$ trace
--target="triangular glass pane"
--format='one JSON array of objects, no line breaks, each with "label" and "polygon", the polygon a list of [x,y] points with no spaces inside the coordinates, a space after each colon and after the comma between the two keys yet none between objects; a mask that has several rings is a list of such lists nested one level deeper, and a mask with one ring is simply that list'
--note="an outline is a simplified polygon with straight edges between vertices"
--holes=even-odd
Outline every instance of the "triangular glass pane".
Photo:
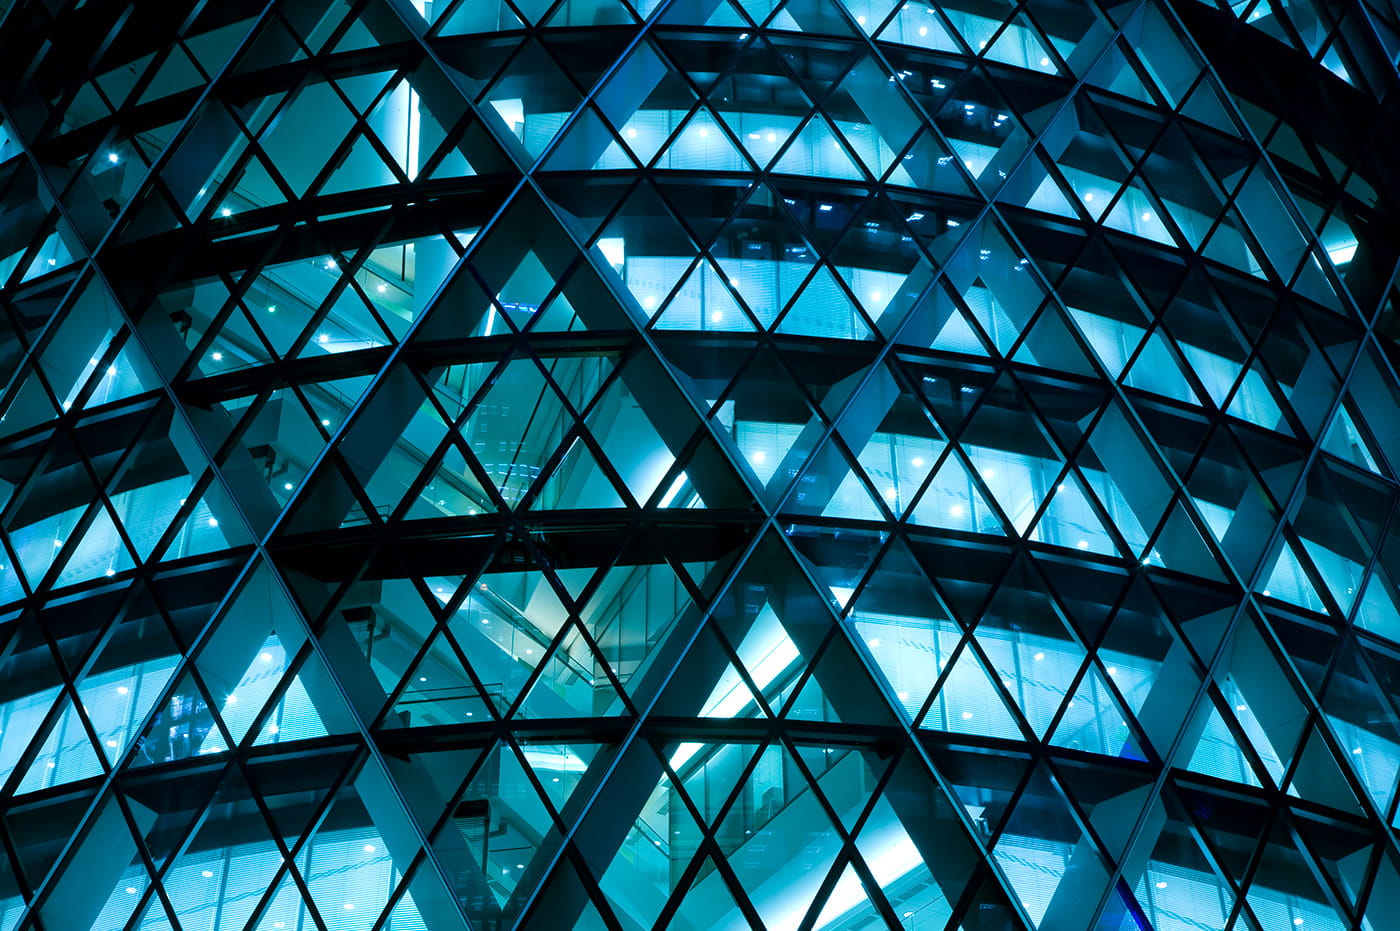
[{"label": "triangular glass pane", "polygon": [[[553,140],[577,104],[578,94],[572,91],[573,83],[537,39],[530,38],[525,40],[500,76],[483,98],[481,112],[488,128],[505,138],[511,134],[521,143],[531,158],[538,158]],[[548,109],[526,113],[523,99],[529,95],[529,88],[542,80],[562,92],[562,97]]]},{"label": "triangular glass pane", "polygon": [[490,495],[479,481],[475,466],[455,443],[449,443],[438,461],[432,466],[433,472],[429,481],[415,497],[405,516],[408,520],[455,516],[473,516],[494,511],[495,507]]},{"label": "triangular glass pane", "polygon": [[[79,695],[109,764],[114,766],[140,732],[139,728],[172,676],[178,663],[176,656],[171,655],[89,673],[78,688]],[[109,661],[105,655],[101,661],[104,665]]]},{"label": "triangular glass pane", "polygon": [[1256,786],[1263,785],[1240,748],[1239,742],[1227,725],[1218,708],[1212,702],[1202,711],[1208,716],[1186,768],[1190,770],[1230,781]]},{"label": "triangular glass pane", "polygon": [[690,116],[656,164],[657,168],[701,171],[706,172],[731,172],[752,170],[752,165],[736,146],[708,107],[701,106]]},{"label": "triangular glass pane", "polygon": [[1061,719],[1051,739],[1051,744],[1103,755],[1143,759],[1127,722],[1128,718],[1121,709],[1112,691],[1096,666],[1091,663],[1076,690],[1066,703]]},{"label": "triangular glass pane", "polygon": [[575,509],[620,508],[624,506],[623,500],[604,472],[600,468],[592,451],[581,437],[576,437],[569,445],[558,465],[543,483],[531,501],[531,509]]},{"label": "triangular glass pane", "polygon": [[526,765],[544,789],[545,797],[557,812],[564,812],[569,801],[599,754],[599,745],[580,743],[567,744],[529,741],[520,743],[520,753]]},{"label": "triangular glass pane", "polygon": [[[742,306],[736,301],[733,291],[739,287],[735,278],[727,287],[724,279],[709,261],[701,261],[690,270],[685,280],[675,291],[670,303],[656,316],[654,326],[659,329],[672,329],[733,332],[751,332],[756,328]],[[644,304],[651,298],[644,298]]]},{"label": "triangular glass pane", "polygon": [[[464,668],[450,638],[440,635],[423,653],[419,661],[405,678],[393,710],[404,727],[417,727],[484,723],[492,719],[487,700],[481,693],[476,683]],[[503,715],[512,696],[496,695],[505,702],[497,708]]]},{"label": "triangular glass pane", "polygon": [[573,424],[573,418],[534,362],[529,359],[515,359],[498,371],[494,382],[461,429],[464,437],[507,503],[513,506],[519,502]]},{"label": "triangular glass pane", "polygon": [[1342,406],[1323,440],[1321,449],[1377,474],[1383,474],[1363,435],[1357,427],[1346,407]]},{"label": "triangular glass pane", "polygon": [[645,927],[655,923],[698,845],[699,831],[668,776],[663,774],[627,831],[601,878],[599,885],[616,912]]},{"label": "triangular glass pane", "polygon": [[14,791],[18,796],[50,787],[78,781],[101,774],[104,770],[103,763],[88,737],[82,721],[69,698],[64,698],[54,723],[33,757]]},{"label": "triangular glass pane", "polygon": [[1281,548],[1267,582],[1261,594],[1267,597],[1277,598],[1306,609],[1318,612],[1326,612],[1325,603],[1319,594],[1310,575],[1296,554],[1291,543],[1286,542]]},{"label": "triangular glass pane", "polygon": [[[613,687],[604,666],[578,628],[574,626],[565,632],[563,642],[551,650],[538,666],[537,679],[517,708],[516,718],[531,718],[601,717],[625,713],[626,709]],[[531,662],[537,658],[534,648],[526,646],[522,651],[522,661]]]},{"label": "triangular glass pane", "polygon": [[996,510],[985,499],[978,483],[974,481],[958,456],[951,452],[944,460],[911,512],[910,521],[921,525],[979,533],[1001,534],[1005,531]]},{"label": "triangular glass pane", "polygon": [[866,340],[872,338],[871,328],[862,313],[841,288],[828,266],[824,264],[819,266],[803,286],[801,291],[776,328],[777,332],[838,339]]},{"label": "triangular glass pane", "polygon": [[702,863],[696,879],[677,907],[675,922],[683,927],[727,927],[736,922],[742,928],[744,920],[743,914],[727,884],[723,874],[717,868],[714,861],[708,859]]},{"label": "triangular glass pane", "polygon": [[[738,799],[717,831],[717,839],[728,855],[731,867],[767,926],[792,927],[811,905],[840,848],[840,839],[809,785],[781,749],[771,745],[760,757]],[[805,844],[791,856],[775,858],[770,851],[793,831],[799,831]]]},{"label": "triangular glass pane", "polygon": [[1120,555],[1114,539],[1105,528],[1086,492],[1082,489],[1077,475],[1071,470],[1060,478],[1041,517],[1027,538],[1043,543],[1114,556]]},{"label": "triangular glass pane", "polygon": [[398,176],[383,160],[367,136],[360,134],[355,138],[347,155],[316,193],[323,195],[383,186],[398,183]]},{"label": "triangular glass pane", "polygon": [[[60,587],[98,577],[110,577],[135,567],[135,562],[120,535],[116,523],[106,508],[98,505],[94,516],[70,555],[53,587]],[[66,546],[72,547],[71,535]]]},{"label": "triangular glass pane", "polygon": [[992,855],[1034,925],[1046,931],[1056,928],[1086,926],[1108,886],[1109,874],[1096,848],[1072,816],[1068,804],[1053,781],[1048,765],[1038,765],[1000,834]]},{"label": "triangular glass pane", "polygon": [[[965,645],[954,659],[952,669],[946,673],[943,683],[928,711],[919,723],[920,727],[952,732],[997,737],[1014,740],[1024,740],[1024,732],[1017,716],[1007,706],[1001,692],[972,649]],[[940,635],[940,640],[946,642],[946,638]]]},{"label": "triangular glass pane", "polygon": [[815,927],[824,927],[841,922],[837,927],[860,926],[866,923],[874,923],[877,928],[882,921],[877,909],[871,902],[859,877],[852,866],[847,864],[836,882],[820,905]]},{"label": "triangular glass pane", "polygon": [[791,174],[807,177],[824,177],[849,180],[863,180],[864,174],[852,159],[825,118],[815,114],[801,130],[788,148],[771,168],[773,172]]},{"label": "triangular glass pane", "polygon": [[[260,142],[270,161],[277,166],[296,196],[304,195],[312,182],[353,127],[354,117],[330,84],[312,82],[304,85],[291,102],[283,106],[276,119],[261,137]],[[318,132],[308,137],[303,129],[311,124],[317,126]]]},{"label": "triangular glass pane", "polygon": [[1010,22],[984,52],[986,58],[1022,68],[1027,68],[1048,73],[1057,73],[1058,68],[1044,63],[1050,58],[1050,51],[1043,43],[1034,27],[1023,17],[1018,16]]}]

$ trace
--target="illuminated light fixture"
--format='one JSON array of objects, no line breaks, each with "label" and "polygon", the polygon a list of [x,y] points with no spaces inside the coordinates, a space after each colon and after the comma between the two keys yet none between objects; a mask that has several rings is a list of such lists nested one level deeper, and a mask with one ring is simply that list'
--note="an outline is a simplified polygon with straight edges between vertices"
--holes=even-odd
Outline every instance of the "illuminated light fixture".
[{"label": "illuminated light fixture", "polygon": [[1358,248],[1358,243],[1354,241],[1346,244],[1328,249],[1328,256],[1333,265],[1339,268],[1349,264],[1354,258]]}]

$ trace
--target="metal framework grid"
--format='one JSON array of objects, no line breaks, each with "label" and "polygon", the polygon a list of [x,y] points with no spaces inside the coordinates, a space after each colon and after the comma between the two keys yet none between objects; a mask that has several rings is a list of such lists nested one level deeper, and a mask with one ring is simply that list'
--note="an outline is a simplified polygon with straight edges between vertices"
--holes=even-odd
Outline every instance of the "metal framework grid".
[{"label": "metal framework grid", "polygon": [[1397,303],[1400,15],[1390,0],[951,0],[273,0],[265,4],[20,0],[0,8],[0,931],[311,929],[326,931],[1037,929],[1400,929],[1400,854],[1394,832],[1400,764],[1400,530],[1393,525],[1400,455]]}]

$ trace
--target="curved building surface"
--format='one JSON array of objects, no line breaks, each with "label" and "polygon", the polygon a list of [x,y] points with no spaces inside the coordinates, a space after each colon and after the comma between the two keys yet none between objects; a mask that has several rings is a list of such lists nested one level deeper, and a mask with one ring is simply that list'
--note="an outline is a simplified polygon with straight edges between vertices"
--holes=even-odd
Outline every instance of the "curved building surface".
[{"label": "curved building surface", "polygon": [[1397,10],[1386,0],[948,0],[275,0],[260,4],[26,0],[6,6],[0,39],[0,931],[562,931],[1170,930],[1400,929],[1400,859],[1393,830],[1400,772],[1400,532],[1393,522],[1400,455],[1395,269],[1400,238]]}]

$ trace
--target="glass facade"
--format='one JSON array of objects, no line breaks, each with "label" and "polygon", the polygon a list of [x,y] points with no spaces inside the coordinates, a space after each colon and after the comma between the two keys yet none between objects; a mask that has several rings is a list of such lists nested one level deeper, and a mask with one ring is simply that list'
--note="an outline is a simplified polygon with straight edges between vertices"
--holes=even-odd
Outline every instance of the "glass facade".
[{"label": "glass facade", "polygon": [[1387,0],[278,0],[257,4],[20,0],[0,3],[0,867],[0,931],[740,931],[1174,931],[1400,929],[1400,523],[1400,294],[1393,282],[1400,245],[1400,10]]}]

